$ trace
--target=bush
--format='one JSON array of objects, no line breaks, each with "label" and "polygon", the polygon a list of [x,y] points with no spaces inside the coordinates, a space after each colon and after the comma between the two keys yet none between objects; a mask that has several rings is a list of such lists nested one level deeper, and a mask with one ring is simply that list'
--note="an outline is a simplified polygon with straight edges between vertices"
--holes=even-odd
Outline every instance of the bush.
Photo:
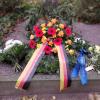
[{"label": "bush", "polygon": [[73,5],[71,0],[61,0],[61,2],[58,2],[54,3],[49,0],[45,1],[47,2],[42,3],[34,4],[32,8],[31,9],[27,11],[28,15],[31,15],[30,21],[28,26],[27,27],[30,31],[35,23],[36,25],[36,21],[37,22],[39,18],[45,18],[50,17],[54,18],[55,17],[59,17],[59,18],[64,20],[69,24],[71,24],[72,18],[74,15],[73,9]]},{"label": "bush", "polygon": [[15,10],[13,9],[17,7],[15,6],[18,6],[21,2],[21,0],[0,0],[0,10],[3,11],[9,12],[10,11]]},{"label": "bush", "polygon": [[81,19],[83,21],[90,23],[100,23],[100,0],[74,0],[74,8],[75,6],[74,11],[75,12],[77,17]]}]

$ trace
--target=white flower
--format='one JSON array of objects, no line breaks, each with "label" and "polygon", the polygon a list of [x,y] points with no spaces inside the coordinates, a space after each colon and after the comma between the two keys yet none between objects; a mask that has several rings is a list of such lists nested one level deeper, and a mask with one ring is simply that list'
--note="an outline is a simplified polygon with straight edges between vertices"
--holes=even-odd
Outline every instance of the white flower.
[{"label": "white flower", "polygon": [[5,52],[17,44],[20,45],[24,44],[19,40],[15,40],[11,39],[9,40],[5,43],[5,47],[2,51],[1,49],[0,52],[1,54],[3,50]]},{"label": "white flower", "polygon": [[86,42],[80,38],[75,38],[74,42],[78,43],[76,42],[79,42],[77,41],[82,42],[82,44],[85,44]]},{"label": "white flower", "polygon": [[14,40],[13,43],[13,44],[17,44],[22,45],[23,43],[22,42],[18,40]]},{"label": "white flower", "polygon": [[91,58],[92,62],[94,62],[95,63],[98,59],[96,56],[94,56]]},{"label": "white flower", "polygon": [[4,50],[0,49],[0,53],[4,52],[2,51]]},{"label": "white flower", "polygon": [[9,39],[11,40],[6,41],[5,46],[10,45],[12,44],[14,40],[13,39]]},{"label": "white flower", "polygon": [[14,44],[10,44],[12,45],[8,45],[4,48],[4,52],[8,50],[14,46]]},{"label": "white flower", "polygon": [[75,38],[74,42],[78,42],[80,39],[81,38]]},{"label": "white flower", "polygon": [[93,65],[91,65],[85,68],[85,69],[87,72],[93,70],[94,69]]},{"label": "white flower", "polygon": [[88,50],[91,52],[93,49],[93,47],[89,47]]},{"label": "white flower", "polygon": [[96,53],[100,53],[100,46],[96,45],[95,46],[95,51]]}]

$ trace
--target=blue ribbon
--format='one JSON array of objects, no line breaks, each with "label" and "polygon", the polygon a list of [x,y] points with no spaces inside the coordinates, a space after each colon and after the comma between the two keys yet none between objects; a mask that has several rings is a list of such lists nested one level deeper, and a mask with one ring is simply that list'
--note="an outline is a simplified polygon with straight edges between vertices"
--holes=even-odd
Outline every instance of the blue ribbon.
[{"label": "blue ribbon", "polygon": [[82,85],[84,85],[88,83],[88,79],[86,69],[85,71],[86,63],[85,55],[86,51],[83,49],[81,49],[79,53],[79,56],[77,58],[77,64],[76,62],[75,66],[72,71],[71,76],[75,78],[76,76],[77,78],[80,73],[80,78]]}]

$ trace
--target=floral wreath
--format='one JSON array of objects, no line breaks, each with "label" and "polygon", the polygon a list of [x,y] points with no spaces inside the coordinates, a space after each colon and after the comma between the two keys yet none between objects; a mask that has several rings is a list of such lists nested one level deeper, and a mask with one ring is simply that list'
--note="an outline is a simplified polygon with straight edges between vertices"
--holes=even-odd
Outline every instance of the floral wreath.
[{"label": "floral wreath", "polygon": [[[73,43],[73,39],[75,34],[73,33],[72,32],[71,26],[69,26],[65,23],[60,20],[57,20],[55,17],[54,19],[48,20],[45,21],[47,22],[44,22],[41,24],[33,26],[33,30],[29,36],[30,37],[29,46],[29,47],[33,49],[38,48],[39,48],[42,43],[46,43],[47,42],[48,44],[45,48],[45,53],[47,54],[51,54],[53,51],[53,53],[57,53],[57,51],[54,45],[66,44],[70,45],[70,49],[71,48]],[[72,49],[68,52],[72,54],[74,53],[74,50]]]},{"label": "floral wreath", "polygon": [[[87,50],[84,49],[85,47],[85,41],[81,40],[78,38],[77,38],[76,34],[72,32],[72,30],[71,26],[67,25],[66,23],[61,20],[55,18],[51,19],[48,19],[44,21],[46,22],[38,23],[34,26],[32,31],[29,35],[29,47],[33,49],[36,49],[33,54],[31,58],[26,66],[24,70],[17,81],[16,86],[14,87],[22,89],[28,86],[26,86],[32,78],[36,70],[36,69],[40,62],[44,54],[46,54],[48,55],[52,53],[56,53],[58,54],[60,70],[60,89],[61,91],[65,89],[64,88],[68,87],[68,85],[71,79],[71,77],[78,77],[79,73],[80,74],[80,78],[82,85],[84,85],[88,83],[88,79],[86,70],[85,69],[86,65],[86,61],[85,56],[87,54]],[[79,53],[77,56],[76,64],[75,65],[70,75],[68,60],[67,56],[66,51],[71,55],[75,54],[75,50],[77,54],[77,52],[76,48],[78,47],[76,46],[80,44],[80,43],[84,44],[79,47]],[[89,44],[88,46],[88,50],[89,49],[91,49],[91,47],[89,48]],[[78,44],[77,43],[77,41],[79,41]]]}]

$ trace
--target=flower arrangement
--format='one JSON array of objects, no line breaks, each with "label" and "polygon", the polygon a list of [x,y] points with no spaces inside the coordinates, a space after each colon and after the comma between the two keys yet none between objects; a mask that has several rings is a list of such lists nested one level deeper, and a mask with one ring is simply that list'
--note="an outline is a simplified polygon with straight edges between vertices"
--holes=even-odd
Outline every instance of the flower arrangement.
[{"label": "flower arrangement", "polygon": [[[88,76],[86,70],[87,63],[85,55],[89,56],[91,48],[92,48],[87,42],[77,36],[79,35],[74,33],[73,34],[71,26],[67,25],[66,23],[61,20],[54,18],[52,19],[48,19],[41,23],[41,22],[38,23],[34,26],[32,31],[29,35],[29,47],[33,49],[36,49],[32,55],[32,56],[26,66],[24,70],[17,81],[16,86],[14,87],[22,89],[27,86],[26,85],[28,81],[29,83],[36,70],[40,62],[45,54],[48,55],[50,55],[56,53],[58,54],[60,71],[60,89],[61,91],[65,89],[64,88],[68,87],[69,81],[71,78],[72,77],[78,77],[78,75],[80,76],[80,80],[83,86],[84,85],[88,83]],[[75,57],[76,61],[74,64],[74,68],[72,70],[70,74],[69,71],[69,62],[68,55]],[[74,59],[70,60],[73,61],[73,60]]]},{"label": "flower arrangement", "polygon": [[72,31],[71,26],[69,26],[65,23],[60,20],[59,20],[55,18],[47,20],[46,21],[46,22],[41,23],[38,25],[33,26],[33,30],[30,35],[29,47],[33,49],[37,48],[41,45],[40,44],[48,42],[46,43],[48,44],[45,48],[45,52],[46,54],[57,53],[57,51],[54,45],[58,45],[63,44],[68,46],[69,44],[70,48],[69,53],[72,54],[74,54],[73,45],[72,47],[74,40],[74,35],[76,34],[72,33]]}]

